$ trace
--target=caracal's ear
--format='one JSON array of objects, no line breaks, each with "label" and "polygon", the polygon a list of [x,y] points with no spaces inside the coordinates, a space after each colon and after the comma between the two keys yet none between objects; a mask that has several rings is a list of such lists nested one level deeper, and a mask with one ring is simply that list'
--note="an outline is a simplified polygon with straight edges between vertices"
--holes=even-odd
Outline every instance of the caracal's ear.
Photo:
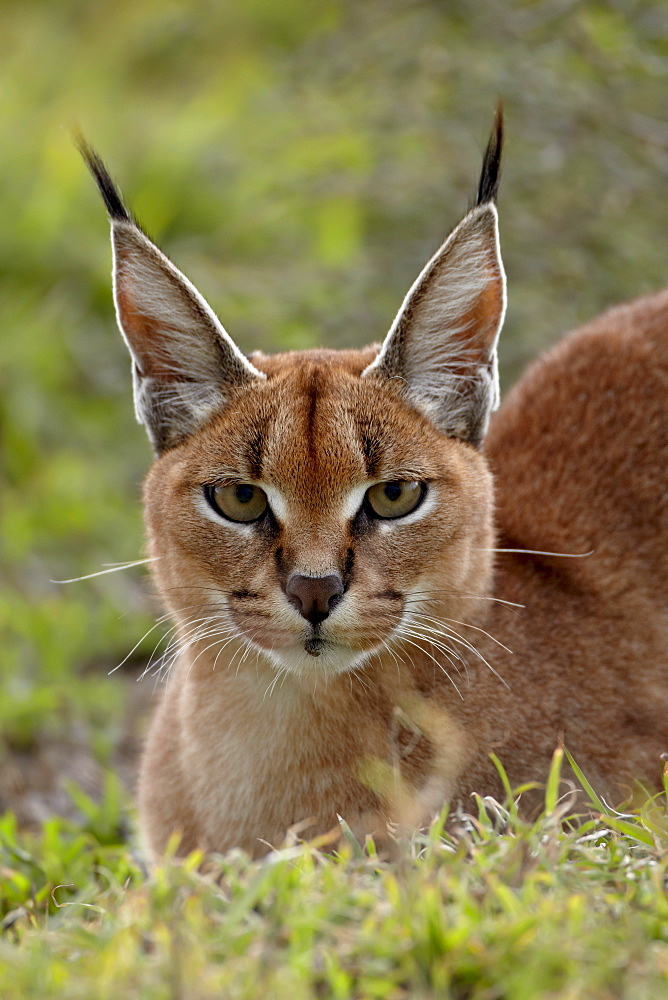
[{"label": "caracal's ear", "polygon": [[362,376],[399,380],[408,400],[431,419],[444,433],[477,446],[482,442],[491,412],[498,405],[499,397],[496,345],[505,312],[505,276],[500,256],[495,201],[498,184],[503,131],[502,110],[499,104],[492,134],[485,154],[476,204],[426,266],[410,290],[376,358]]},{"label": "caracal's ear", "polygon": [[226,401],[230,393],[266,377],[254,368],[235,345],[203,297],[142,231],[130,215],[100,158],[82,139],[78,139],[79,148],[99,188],[110,216],[114,264],[114,294],[118,323],[132,356],[135,405],[138,420],[145,425],[155,451],[158,455],[182,441]]}]

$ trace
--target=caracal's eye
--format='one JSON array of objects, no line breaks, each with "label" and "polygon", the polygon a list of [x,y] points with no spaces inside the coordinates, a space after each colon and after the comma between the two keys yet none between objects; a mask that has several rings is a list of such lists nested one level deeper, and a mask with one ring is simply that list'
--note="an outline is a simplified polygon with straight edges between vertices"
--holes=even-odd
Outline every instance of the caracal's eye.
[{"label": "caracal's eye", "polygon": [[395,480],[376,484],[367,491],[366,498],[372,515],[380,518],[391,519],[405,516],[416,508],[423,498],[425,491],[424,485],[416,481],[405,481]]},{"label": "caracal's eye", "polygon": [[205,486],[205,494],[209,503],[216,512],[229,519],[236,522],[252,522],[258,520],[264,513],[267,508],[267,497],[262,489],[254,485],[241,483],[232,485],[220,486]]}]

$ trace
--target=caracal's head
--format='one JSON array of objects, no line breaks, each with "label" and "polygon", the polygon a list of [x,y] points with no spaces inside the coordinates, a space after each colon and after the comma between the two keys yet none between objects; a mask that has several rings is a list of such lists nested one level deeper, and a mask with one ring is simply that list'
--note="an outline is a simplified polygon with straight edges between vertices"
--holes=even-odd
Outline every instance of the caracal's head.
[{"label": "caracal's head", "polygon": [[490,578],[492,498],[490,477],[480,450],[490,412],[498,403],[496,344],[505,308],[505,281],[499,252],[495,198],[501,143],[500,113],[485,157],[477,203],[428,263],[409,292],[383,345],[355,351],[322,350],[244,357],[203,298],[133,222],[97,155],[83,147],[112,219],[115,297],[119,324],[132,355],[136,409],[158,454],[145,485],[146,518],[155,574],[161,593],[185,636],[195,634],[201,623],[214,652],[245,645],[286,671],[336,673],[355,669],[384,646],[410,653],[416,618],[438,613],[457,619],[471,613],[470,599],[485,592]]}]

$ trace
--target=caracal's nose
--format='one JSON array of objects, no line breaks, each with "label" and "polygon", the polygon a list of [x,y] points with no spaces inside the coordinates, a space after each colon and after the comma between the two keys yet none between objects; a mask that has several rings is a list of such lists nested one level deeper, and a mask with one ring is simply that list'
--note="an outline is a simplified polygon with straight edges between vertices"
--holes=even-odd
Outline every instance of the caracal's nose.
[{"label": "caracal's nose", "polygon": [[339,601],[344,592],[343,582],[338,574],[333,574],[322,577],[307,576],[299,574],[293,574],[287,582],[286,593],[290,602],[306,620],[313,624],[317,624],[325,620]]}]

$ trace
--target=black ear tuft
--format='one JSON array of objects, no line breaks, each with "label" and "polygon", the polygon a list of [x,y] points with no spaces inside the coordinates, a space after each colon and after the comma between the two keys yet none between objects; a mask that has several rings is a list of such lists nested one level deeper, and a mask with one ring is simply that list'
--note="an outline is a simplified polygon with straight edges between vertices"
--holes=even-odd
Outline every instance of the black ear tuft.
[{"label": "black ear tuft", "polygon": [[484,156],[476,201],[476,206],[482,205],[489,202],[495,202],[498,192],[501,156],[503,143],[503,103],[499,101],[495,115],[494,126]]},{"label": "black ear tuft", "polygon": [[96,182],[106,206],[109,216],[113,220],[133,221],[124,205],[119,192],[115,186],[104,164],[99,156],[80,134],[75,134],[75,141],[78,148]]}]

